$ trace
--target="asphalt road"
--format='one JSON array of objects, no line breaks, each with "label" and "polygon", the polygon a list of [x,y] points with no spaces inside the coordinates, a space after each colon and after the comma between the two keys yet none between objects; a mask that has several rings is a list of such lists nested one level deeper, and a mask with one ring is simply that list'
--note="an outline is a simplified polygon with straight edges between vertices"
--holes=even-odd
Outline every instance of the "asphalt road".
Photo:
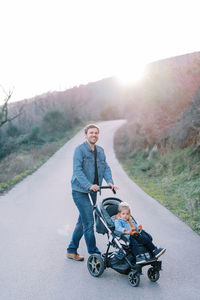
[{"label": "asphalt road", "polygon": [[[100,278],[93,278],[88,272],[86,262],[88,257],[84,240],[82,240],[79,253],[87,258],[84,262],[76,262],[65,258],[66,246],[69,242],[78,214],[71,196],[70,182],[72,171],[72,157],[75,146],[84,141],[83,130],[79,133],[63,147],[36,172],[26,178],[6,194],[0,197],[0,236],[1,240],[0,255],[0,300],[88,300],[93,299],[97,300],[122,299],[168,299],[196,300],[200,298],[200,239],[197,234],[160,204],[145,193],[133,182],[127,176],[116,159],[113,148],[113,134],[124,121],[108,121],[100,124],[101,136],[98,144],[103,146],[107,155],[107,160],[111,166],[115,183],[120,187],[117,197],[130,203],[133,214],[138,222],[142,224],[145,229],[153,235],[155,244],[167,248],[167,252],[162,256],[163,268],[159,281],[155,283],[149,282],[145,269],[138,288],[130,287],[126,275],[122,275],[111,269],[106,269]],[[107,240],[106,236],[96,235],[98,246],[103,253],[106,248]],[[112,192],[106,191],[102,196],[107,197]]]}]

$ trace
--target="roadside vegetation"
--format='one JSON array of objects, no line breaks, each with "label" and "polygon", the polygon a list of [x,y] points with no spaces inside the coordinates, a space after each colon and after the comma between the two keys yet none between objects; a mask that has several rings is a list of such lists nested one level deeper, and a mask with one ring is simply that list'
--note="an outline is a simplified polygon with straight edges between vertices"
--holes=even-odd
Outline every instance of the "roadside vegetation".
[{"label": "roadside vegetation", "polygon": [[200,181],[199,177],[200,171],[200,165],[198,157],[192,154],[192,149],[189,148],[182,151],[178,150],[162,155],[159,154],[147,161],[148,155],[149,154],[144,151],[139,150],[132,154],[132,157],[125,158],[120,156],[118,152],[118,157],[125,170],[130,177],[132,179],[148,194],[161,203],[189,225],[197,232],[200,234]]},{"label": "roadside vegetation", "polygon": [[36,170],[45,162],[62,146],[84,125],[80,122],[72,127],[67,123],[64,114],[56,109],[51,111],[47,112],[43,119],[41,126],[34,127],[29,133],[22,134],[19,129],[10,122],[9,123],[5,131],[0,130],[0,193],[4,192],[22,179]]},{"label": "roadside vegetation", "polygon": [[132,151],[126,153],[123,149],[127,149],[127,144],[128,137],[123,128],[117,132],[115,139],[115,147],[117,156],[122,165],[129,176],[135,182],[148,194],[161,203],[185,222],[195,231],[200,235],[200,154],[197,148],[189,146],[183,149],[177,148],[169,150],[164,153],[160,153],[159,151],[150,151],[140,148],[136,148]]},{"label": "roadside vegetation", "polygon": [[[169,88],[169,84],[174,77],[175,71],[168,73],[163,73],[160,78],[155,68],[155,78],[150,77],[152,89],[148,91],[143,102],[135,103],[135,106],[127,106],[127,124],[117,132],[115,139],[115,149],[118,157],[128,174],[144,191],[164,205],[186,223],[200,235],[200,83],[196,82],[187,80],[190,76],[197,79],[196,74],[200,75],[200,60],[198,59],[195,64],[195,69],[188,68],[188,72],[180,72],[180,78],[184,79],[184,85],[179,85],[178,89]],[[154,82],[159,83],[157,91],[154,86]],[[189,90],[193,90],[194,95],[188,93]]]}]

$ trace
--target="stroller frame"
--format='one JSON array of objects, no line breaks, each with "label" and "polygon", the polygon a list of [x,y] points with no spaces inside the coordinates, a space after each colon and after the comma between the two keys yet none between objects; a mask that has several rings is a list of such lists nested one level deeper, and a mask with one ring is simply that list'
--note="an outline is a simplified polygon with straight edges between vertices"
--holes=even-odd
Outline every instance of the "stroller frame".
[{"label": "stroller frame", "polygon": [[[131,285],[135,287],[139,285],[140,281],[140,276],[143,275],[142,270],[143,266],[151,265],[147,273],[149,279],[153,282],[157,281],[160,276],[159,272],[161,269],[162,262],[153,256],[146,250],[145,254],[148,254],[148,258],[145,263],[139,264],[135,264],[135,259],[133,255],[129,250],[129,244],[126,238],[123,234],[119,232],[114,229],[114,225],[110,215],[104,207],[110,205],[116,205],[122,202],[119,198],[109,197],[111,198],[106,198],[100,203],[94,206],[94,211],[96,223],[96,230],[97,228],[97,223],[101,222],[100,230],[97,230],[98,233],[104,234],[106,233],[108,237],[108,241],[107,248],[106,252],[101,255],[96,253],[89,256],[87,263],[88,270],[91,275],[95,277],[101,276],[105,269],[110,267],[120,273],[128,275],[128,280]],[[111,261],[116,259],[116,251],[110,251],[111,245],[119,250],[121,263],[123,268],[113,265]],[[143,233],[152,239],[150,235],[145,231],[143,229]],[[107,186],[105,187],[100,187],[100,193],[102,189],[111,188]],[[114,194],[116,192],[113,190]]]}]

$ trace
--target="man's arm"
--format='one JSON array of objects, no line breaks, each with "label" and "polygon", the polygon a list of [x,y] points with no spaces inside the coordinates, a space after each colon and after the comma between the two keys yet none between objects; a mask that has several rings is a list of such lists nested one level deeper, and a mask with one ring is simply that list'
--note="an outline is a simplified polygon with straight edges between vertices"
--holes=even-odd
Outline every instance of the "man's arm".
[{"label": "man's arm", "polygon": [[75,150],[73,158],[73,169],[74,175],[82,186],[87,189],[89,189],[92,185],[92,184],[87,178],[83,171],[82,162],[83,164],[83,154],[79,147],[78,146]]}]

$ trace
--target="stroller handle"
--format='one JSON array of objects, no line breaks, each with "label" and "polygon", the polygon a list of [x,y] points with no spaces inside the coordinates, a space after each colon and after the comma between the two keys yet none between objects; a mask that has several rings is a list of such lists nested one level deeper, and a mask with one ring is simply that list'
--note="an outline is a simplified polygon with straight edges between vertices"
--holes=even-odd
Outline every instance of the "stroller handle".
[{"label": "stroller handle", "polygon": [[101,191],[101,189],[112,189],[112,191],[115,195],[116,193],[116,191],[114,189],[113,190],[111,186],[101,186],[99,187]]}]

